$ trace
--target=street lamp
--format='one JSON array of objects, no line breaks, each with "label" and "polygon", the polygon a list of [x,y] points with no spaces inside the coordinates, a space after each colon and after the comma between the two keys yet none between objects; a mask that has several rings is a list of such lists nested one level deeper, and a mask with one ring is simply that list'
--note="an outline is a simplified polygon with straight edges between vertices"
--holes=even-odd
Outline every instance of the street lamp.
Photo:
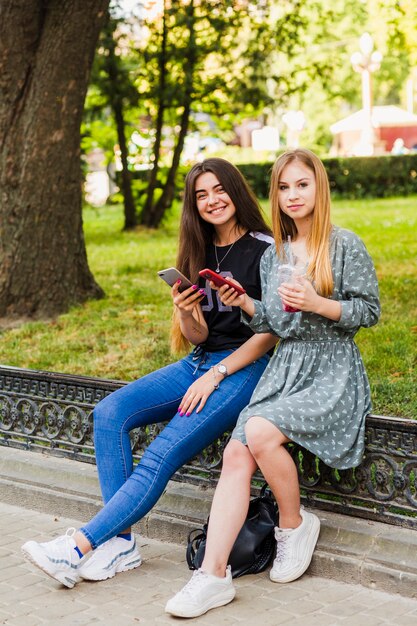
[{"label": "street lamp", "polygon": [[360,51],[355,52],[351,57],[351,62],[354,70],[361,73],[362,83],[362,103],[365,119],[360,142],[360,154],[364,156],[373,155],[375,140],[372,119],[372,100],[371,73],[379,69],[382,59],[382,54],[378,51],[373,50],[374,46],[372,36],[368,33],[364,33],[360,38],[359,43]]}]

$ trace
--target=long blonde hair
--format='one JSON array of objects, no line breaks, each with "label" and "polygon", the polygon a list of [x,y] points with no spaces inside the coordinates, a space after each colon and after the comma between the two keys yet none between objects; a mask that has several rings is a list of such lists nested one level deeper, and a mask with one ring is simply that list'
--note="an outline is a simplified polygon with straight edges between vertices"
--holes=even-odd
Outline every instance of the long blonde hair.
[{"label": "long blonde hair", "polygon": [[307,240],[307,251],[310,259],[307,270],[307,276],[314,282],[316,290],[324,297],[331,296],[334,284],[330,258],[330,234],[332,227],[330,219],[330,189],[327,174],[322,161],[311,151],[301,148],[297,148],[281,154],[273,165],[270,187],[270,198],[273,230],[277,253],[280,258],[284,258],[284,244],[290,235],[294,239],[298,233],[294,220],[283,212],[279,205],[279,185],[283,170],[290,162],[297,161],[302,163],[314,173],[316,186],[316,194],[312,225]]},{"label": "long blonde hair", "polygon": [[[207,246],[214,241],[215,231],[214,226],[202,219],[197,209],[195,189],[197,178],[205,172],[210,172],[215,175],[232,201],[236,209],[236,232],[249,231],[263,232],[270,234],[270,229],[264,220],[260,206],[252,190],[239,170],[227,160],[215,157],[211,157],[193,166],[187,175],[185,181],[184,197],[179,232],[179,241],[176,267],[195,284],[199,280],[198,271],[204,268],[205,264]],[[181,332],[176,308],[174,308],[171,331],[171,352],[180,353],[189,349],[189,343]]]}]

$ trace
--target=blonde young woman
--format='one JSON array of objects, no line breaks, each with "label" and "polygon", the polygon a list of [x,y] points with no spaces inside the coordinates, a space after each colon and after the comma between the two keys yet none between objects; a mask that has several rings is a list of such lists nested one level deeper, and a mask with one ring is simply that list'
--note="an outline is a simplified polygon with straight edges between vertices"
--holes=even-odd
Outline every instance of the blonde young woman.
[{"label": "blonde young woman", "polygon": [[[334,468],[343,469],[358,466],[363,456],[365,419],[371,408],[369,384],[361,357],[353,339],[360,327],[369,327],[377,322],[380,312],[378,289],[374,266],[362,241],[353,232],[331,225],[329,182],[322,162],[309,150],[298,149],[283,153],[273,166],[270,192],[275,242],[266,252],[261,261],[262,300],[253,299],[247,295],[239,296],[232,288],[220,288],[221,299],[225,305],[240,306],[249,327],[256,332],[272,332],[282,339],[256,388],[249,404],[242,412],[224,454],[223,467],[212,505],[205,557],[202,566],[182,590],[167,603],[166,612],[176,616],[193,617],[232,601],[235,593],[227,560],[234,542],[246,516],[249,502],[251,478],[258,466],[274,493],[279,509],[279,521],[275,531],[277,551],[270,575],[272,582],[287,583],[300,577],[309,566],[319,534],[320,524],[318,517],[300,507],[300,493],[296,466],[286,447],[287,442],[296,442]],[[281,267],[291,261],[305,270],[305,275],[283,284],[279,282]]]},{"label": "blonde young woman", "polygon": [[[209,158],[193,167],[187,175],[179,237],[177,268],[195,284],[181,292],[177,283],[171,290],[175,313],[172,336],[175,349],[191,344],[197,346],[185,357],[124,386],[101,401],[94,410],[94,438],[97,467],[104,505],[101,511],[80,529],[69,529],[65,535],[44,543],[27,541],[22,548],[25,557],[50,576],[70,588],[82,580],[103,580],[141,565],[141,558],[131,526],[149,512],[163,492],[168,481],[178,468],[235,425],[239,413],[249,401],[252,393],[269,360],[268,354],[278,339],[269,332],[259,335],[240,322],[240,308],[222,304],[217,294],[197,273],[206,267],[240,281],[252,297],[261,298],[259,265],[262,255],[273,241],[256,199],[238,169],[223,159]],[[165,421],[169,422],[146,449],[138,465],[134,468],[129,434],[132,429]]]}]

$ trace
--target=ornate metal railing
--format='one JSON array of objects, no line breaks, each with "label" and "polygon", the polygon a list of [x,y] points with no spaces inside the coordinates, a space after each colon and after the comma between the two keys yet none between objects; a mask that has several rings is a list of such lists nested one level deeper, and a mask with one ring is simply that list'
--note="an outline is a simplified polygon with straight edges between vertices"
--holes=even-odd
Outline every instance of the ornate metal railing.
[{"label": "ornate metal railing", "polygon": [[[367,417],[366,436],[366,450],[363,462],[359,467],[351,470],[339,471],[327,467],[317,458],[297,446],[292,446],[291,451],[298,467],[303,500],[307,503],[323,509],[409,527],[417,528],[417,421],[372,415]],[[94,464],[93,428],[92,411],[98,401],[124,384],[124,382],[6,367],[0,367],[0,445],[36,451],[43,451]],[[205,450],[175,474],[174,480],[214,486],[219,474],[223,447],[227,439],[227,434]],[[143,450],[164,425],[157,425],[132,431],[132,444],[135,460],[139,461]]]}]

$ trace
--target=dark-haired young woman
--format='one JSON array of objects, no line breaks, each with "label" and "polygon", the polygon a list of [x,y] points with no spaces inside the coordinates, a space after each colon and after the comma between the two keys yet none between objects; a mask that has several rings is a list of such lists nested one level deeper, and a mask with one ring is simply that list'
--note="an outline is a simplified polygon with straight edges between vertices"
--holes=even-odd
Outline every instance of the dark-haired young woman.
[{"label": "dark-haired young woman", "polygon": [[[239,307],[223,306],[217,293],[199,279],[198,270],[209,268],[242,284],[251,298],[261,300],[259,263],[264,252],[273,240],[254,196],[240,172],[226,160],[210,158],[193,167],[187,175],[179,238],[177,268],[194,282],[193,286],[181,292],[177,283],[171,288],[174,307],[172,342],[176,350],[189,344],[196,346],[188,356],[125,386],[102,400],[94,409],[94,434],[97,465],[104,506],[94,518],[79,530],[69,529],[66,534],[46,543],[28,541],[22,548],[24,555],[47,574],[70,588],[82,579],[103,580],[141,565],[141,558],[130,526],[145,516],[160,497],[167,483],[177,469],[234,426],[240,412],[248,404],[253,391],[269,360],[268,351],[272,350],[277,340],[274,334],[255,334],[241,321]],[[169,422],[147,448],[134,470],[129,433],[133,429],[165,421]]]}]

